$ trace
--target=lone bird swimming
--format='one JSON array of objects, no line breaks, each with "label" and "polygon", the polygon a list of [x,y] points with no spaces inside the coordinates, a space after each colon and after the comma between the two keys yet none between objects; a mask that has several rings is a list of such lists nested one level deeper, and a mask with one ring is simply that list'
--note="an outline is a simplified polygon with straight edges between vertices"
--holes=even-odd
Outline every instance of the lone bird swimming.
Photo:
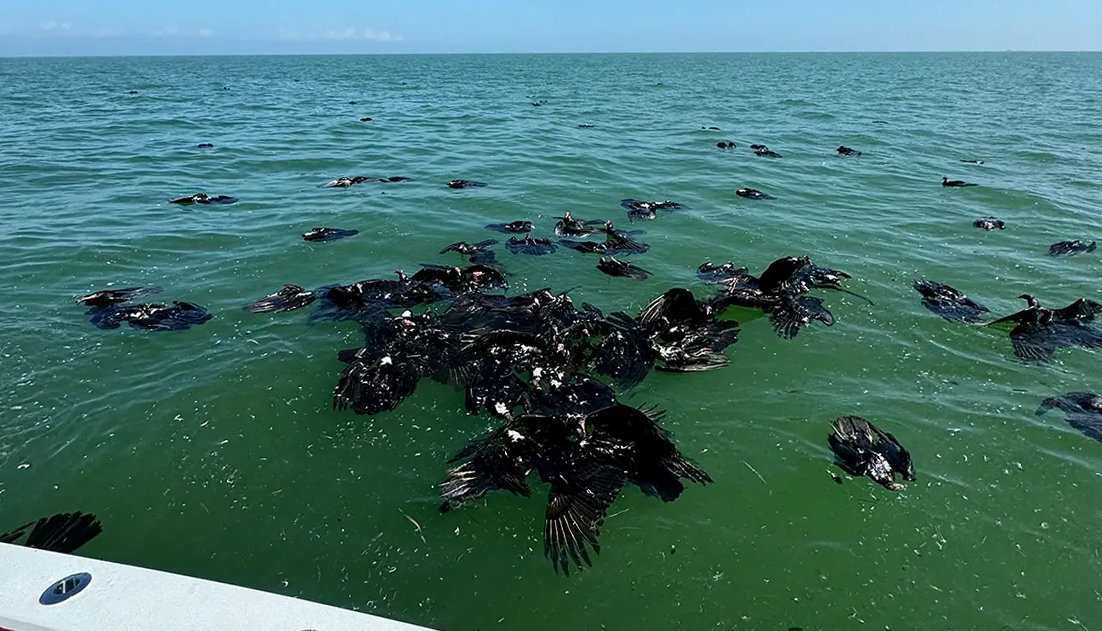
[{"label": "lone bird swimming", "polygon": [[950,180],[945,176],[943,176],[942,186],[947,187],[967,187],[978,186],[977,184],[973,183],[966,182],[961,180]]},{"label": "lone bird swimming", "polygon": [[1003,221],[993,217],[983,217],[973,222],[973,226],[988,231],[996,229],[1005,230],[1005,224]]}]

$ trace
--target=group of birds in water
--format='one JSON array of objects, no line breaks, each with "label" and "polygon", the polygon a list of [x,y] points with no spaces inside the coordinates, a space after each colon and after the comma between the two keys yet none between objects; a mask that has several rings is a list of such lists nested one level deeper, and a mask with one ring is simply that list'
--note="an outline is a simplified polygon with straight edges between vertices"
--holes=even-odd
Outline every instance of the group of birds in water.
[{"label": "group of birds in water", "polygon": [[[617,402],[617,394],[638,385],[651,371],[685,373],[716,370],[730,363],[723,351],[739,340],[740,323],[720,317],[731,307],[762,311],[778,336],[789,340],[815,321],[830,327],[835,319],[815,290],[850,292],[842,286],[850,274],[816,265],[807,255],[778,258],[755,277],[745,266],[704,262],[695,273],[716,291],[703,300],[681,286],[666,290],[633,315],[620,311],[606,313],[589,302],[576,306],[568,294],[545,288],[509,297],[507,275],[494,250],[496,239],[448,244],[439,253],[463,255],[465,266],[424,264],[413,274],[310,289],[290,284],[243,307],[256,314],[289,312],[317,303],[310,320],[355,321],[364,333],[364,346],[337,352],[344,365],[333,394],[333,407],[369,416],[396,409],[425,378],[462,389],[467,413],[489,415],[500,424],[456,453],[440,489],[444,513],[499,490],[530,497],[532,472],[549,487],[543,533],[544,551],[557,572],[590,564],[606,513],[626,485],[667,502],[679,498],[686,481],[707,485],[713,478],[678,450],[658,408],[636,408]],[[913,283],[925,306],[943,318],[970,325],[1007,326],[1014,354],[1024,362],[1049,362],[1060,347],[1102,348],[1102,329],[1094,321],[1102,305],[1083,298],[1061,309],[1044,308],[1032,295],[1023,295],[1027,308],[1012,315],[984,322],[988,309],[948,285],[922,279]],[[651,273],[618,257],[647,253],[649,246],[606,220],[581,220],[566,212],[553,227],[559,241],[531,236],[535,226],[528,220],[486,225],[487,229],[512,235],[504,245],[514,255],[547,255],[561,247],[599,256],[598,269],[611,276],[645,280]],[[865,476],[892,491],[917,478],[911,456],[895,437],[864,418],[846,415],[834,420],[828,440],[837,465],[851,476]],[[211,320],[211,314],[193,302],[137,303],[133,300],[159,292],[156,286],[102,290],[78,298],[96,327],[107,329],[122,325],[157,331],[187,329]],[[0,540],[69,553],[102,531],[93,515],[69,513],[48,517],[0,536]],[[1061,408],[1072,426],[1102,443],[1102,396],[1075,392],[1044,400],[1037,413]],[[654,220],[658,212],[685,210],[677,201],[621,200],[629,221]],[[325,242],[356,235],[359,231],[320,227],[303,234],[304,241]],[[409,178],[356,176],[333,179],[323,187],[344,188],[369,182],[399,183]],[[175,204],[231,204],[236,198],[198,194],[171,200]],[[1052,245],[1053,255],[1092,251],[1096,245],[1075,241]],[[484,188],[482,181],[454,180],[445,183],[451,189]],[[773,198],[755,189],[738,189],[736,196],[756,200]],[[976,221],[976,227],[1006,229],[1002,221],[989,217]],[[750,146],[759,157],[782,157],[762,144]],[[838,155],[857,158],[862,152],[840,145]],[[942,178],[946,187],[975,186]],[[729,150],[736,145],[725,141],[716,145]]]}]

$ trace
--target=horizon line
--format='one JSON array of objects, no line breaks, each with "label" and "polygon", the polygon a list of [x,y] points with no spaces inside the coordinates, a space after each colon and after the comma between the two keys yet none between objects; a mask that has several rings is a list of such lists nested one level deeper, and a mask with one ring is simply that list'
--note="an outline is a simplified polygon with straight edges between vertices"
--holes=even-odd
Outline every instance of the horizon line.
[{"label": "horizon line", "polygon": [[541,55],[777,55],[792,54],[801,55],[826,54],[955,54],[1058,53],[1083,54],[1100,53],[1102,50],[1038,49],[1002,49],[998,50],[802,50],[780,51],[522,51],[429,52],[425,51],[387,52],[276,52],[183,53],[179,53],[85,54],[16,54],[0,55],[0,59],[71,59],[94,58],[174,57],[267,57],[300,56],[469,56]]}]

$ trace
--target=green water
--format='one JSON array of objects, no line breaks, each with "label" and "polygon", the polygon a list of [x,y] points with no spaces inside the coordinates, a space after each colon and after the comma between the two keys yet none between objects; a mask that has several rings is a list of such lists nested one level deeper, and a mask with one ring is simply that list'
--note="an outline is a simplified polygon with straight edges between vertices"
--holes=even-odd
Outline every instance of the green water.
[{"label": "green water", "polygon": [[[1072,629],[1102,625],[1099,536],[1102,525],[1102,446],[1071,429],[1058,413],[1034,416],[1040,399],[1069,391],[1102,389],[1098,351],[1064,350],[1047,366],[1016,361],[1005,332],[946,323],[922,307],[910,281],[923,276],[957,286],[1001,316],[1019,309],[1026,290],[1052,306],[1099,295],[1099,254],[1054,259],[1045,254],[1055,240],[1102,238],[1102,54],[948,54],[944,55],[749,55],[0,59],[0,530],[63,509],[94,511],[106,530],[80,554],[258,588],[445,629]],[[498,253],[512,275],[513,293],[549,285],[609,310],[633,311],[672,285],[709,293],[693,274],[703,260],[734,261],[758,271],[779,256],[800,254],[855,275],[849,286],[875,302],[822,293],[838,322],[783,341],[749,312],[727,369],[696,375],[653,374],[622,401],[663,406],[680,448],[716,479],[667,505],[628,489],[614,506],[593,569],[563,578],[542,555],[543,490],[527,500],[503,494],[440,516],[436,491],[449,457],[491,422],[464,414],[461,393],[428,381],[395,412],[368,418],[331,410],[331,393],[342,368],[335,353],[362,340],[354,323],[308,322],[309,310],[266,317],[245,313],[240,306],[291,282],[310,287],[382,276],[426,262],[460,262],[436,250],[453,241],[489,238],[485,223],[530,218],[545,237],[563,211],[626,222],[620,198],[675,199],[691,208],[641,226],[652,251],[632,260],[655,274],[643,283],[602,276],[590,258],[564,250],[543,258]],[[897,495],[861,479],[834,485],[826,438],[832,418],[852,412],[893,432],[913,454],[920,479]],[[215,315],[209,323],[181,333],[94,329],[73,297],[109,285],[162,285],[162,299],[197,301]],[[165,200],[202,191],[241,198],[233,206],[179,208]],[[316,225],[362,230],[360,235],[331,244],[306,244],[297,235]],[[321,189],[330,178],[355,175],[413,177],[409,183]],[[985,233],[970,224],[985,214],[1004,219],[1008,230]],[[487,188],[453,192],[442,185],[453,177],[486,181]],[[778,197],[758,204],[733,196],[744,185]],[[756,141],[784,155],[779,161],[756,158],[746,146]],[[942,175],[979,182],[977,189],[943,189]],[[855,160],[832,155],[840,143],[866,152]]]}]

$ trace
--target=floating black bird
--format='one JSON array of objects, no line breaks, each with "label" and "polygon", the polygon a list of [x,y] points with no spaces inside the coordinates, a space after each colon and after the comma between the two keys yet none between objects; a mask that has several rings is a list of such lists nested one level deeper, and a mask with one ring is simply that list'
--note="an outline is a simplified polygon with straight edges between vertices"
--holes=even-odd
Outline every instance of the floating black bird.
[{"label": "floating black bird", "polygon": [[613,255],[619,255],[643,253],[649,249],[648,245],[636,241],[629,233],[615,229],[611,221],[606,221],[602,231],[606,234],[606,239],[604,245],[604,254]]},{"label": "floating black bird", "polygon": [[[338,320],[355,320],[362,316],[373,318],[384,310],[397,307],[408,308],[421,304],[429,304],[451,296],[451,292],[434,278],[429,279],[430,282],[414,281],[406,276],[402,270],[396,270],[398,280],[386,279],[370,279],[346,285],[329,287],[324,293],[323,307],[316,316]],[[461,271],[453,275],[457,282],[463,282],[463,276]]]},{"label": "floating black bird", "polygon": [[534,229],[533,224],[529,221],[519,220],[503,224],[492,224],[486,225],[486,228],[492,230],[504,233],[520,234],[529,233]]},{"label": "floating black bird", "polygon": [[507,280],[501,271],[495,267],[475,264],[463,268],[430,264],[421,264],[422,269],[417,271],[409,280],[414,283],[433,283],[438,284],[455,294],[476,290],[507,287]]},{"label": "floating black bird", "polygon": [[237,198],[224,195],[210,196],[204,193],[198,193],[193,195],[170,200],[170,203],[181,205],[201,204],[202,205],[226,205],[238,202]]},{"label": "floating black bird", "polygon": [[989,231],[994,229],[1005,230],[1005,224],[1003,221],[993,217],[983,217],[973,222],[973,226],[979,228]]},{"label": "floating black bird", "polygon": [[1094,323],[1095,315],[1102,312],[1102,304],[1086,299],[1080,299],[1061,309],[1044,308],[1031,294],[1022,294],[1020,298],[1027,301],[1029,308],[991,322],[988,326],[1009,323],[1016,325],[1009,333],[1016,357],[1027,362],[1051,361],[1057,349],[1069,347],[1102,348],[1102,329]]},{"label": "floating black bird", "polygon": [[852,277],[844,272],[819,267],[813,264],[808,256],[779,258],[769,265],[760,277],[754,277],[742,269],[730,268],[718,294],[707,302],[717,313],[731,306],[760,309],[769,316],[775,332],[786,340],[795,337],[800,329],[814,321],[819,321],[829,326],[834,322],[833,316],[820,299],[800,295],[816,288],[832,289],[856,295],[842,288],[842,281]]},{"label": "floating black bird", "polygon": [[630,263],[617,260],[611,257],[602,257],[597,264],[597,269],[610,276],[619,277],[626,277],[638,280],[645,280],[651,276],[650,272]]},{"label": "floating black bird", "polygon": [[1049,256],[1071,255],[1082,253],[1091,252],[1096,249],[1096,242],[1092,241],[1089,244],[1083,241],[1077,240],[1054,243],[1049,250]]},{"label": "floating black bird", "polygon": [[94,307],[88,310],[93,325],[101,329],[118,329],[122,322],[128,322],[131,327],[157,331],[170,331],[185,330],[194,325],[203,324],[211,319],[211,314],[197,304],[186,302],[174,301],[169,305],[154,303],[131,304],[127,303],[118,304],[107,307]]},{"label": "floating black bird", "polygon": [[307,306],[316,300],[315,292],[306,290],[300,286],[292,284],[286,284],[278,291],[246,305],[245,310],[254,313],[276,313],[292,311]]},{"label": "floating black bird", "polygon": [[654,366],[657,356],[646,331],[631,317],[621,312],[609,314],[608,321],[613,327],[600,341],[593,350],[588,362],[590,367],[596,374],[610,378],[622,388],[630,388],[640,383]]},{"label": "floating black bird", "polygon": [[608,510],[626,483],[636,484],[645,493],[671,502],[684,491],[683,478],[703,484],[713,481],[705,472],[687,459],[674,446],[669,435],[658,423],[663,413],[649,412],[617,404],[578,418],[573,416],[525,415],[509,420],[489,435],[472,443],[450,461],[466,460],[449,471],[446,480],[441,484],[442,512],[453,510],[496,489],[527,497],[532,493],[526,479],[533,470],[549,485],[544,533],[545,553],[556,570],[569,574],[571,563],[579,568],[593,563],[588,551],[600,554],[599,531]]},{"label": "floating black bird", "polygon": [[851,148],[844,146],[839,146],[836,150],[839,155],[844,156],[858,156],[862,155],[862,152]]},{"label": "floating black bird", "polygon": [[719,266],[709,261],[704,263],[698,267],[697,274],[698,278],[706,282],[713,283],[718,283],[730,280],[739,277],[748,276],[748,269],[745,267],[737,267],[730,261]]},{"label": "floating black bird", "polygon": [[98,291],[77,298],[76,301],[90,307],[98,307],[103,308],[126,302],[134,298],[158,293],[163,290],[159,287],[131,287],[119,289]]},{"label": "floating black bird", "polygon": [[762,310],[768,314],[774,330],[779,336],[785,339],[792,339],[798,334],[799,330],[814,321],[818,321],[827,326],[832,326],[834,322],[833,314],[825,307],[821,298],[809,296],[800,296],[788,293],[784,295],[778,303]]},{"label": "floating black bird", "polygon": [[965,187],[978,186],[974,183],[970,183],[960,180],[949,180],[944,175],[943,178],[942,185],[946,187]]},{"label": "floating black bird", "polygon": [[1049,410],[1057,408],[1065,412],[1068,423],[1084,435],[1102,443],[1102,398],[1098,394],[1087,392],[1071,392],[1060,396],[1045,399],[1036,412],[1039,417]]},{"label": "floating black bird", "polygon": [[572,236],[583,236],[600,232],[599,228],[589,226],[587,220],[581,220],[573,218],[570,212],[566,212],[563,217],[558,220],[555,227],[555,231],[556,235],[561,237]]},{"label": "floating black bird", "polygon": [[446,186],[453,189],[479,188],[488,186],[485,183],[476,181],[471,181],[460,179],[456,180],[452,180],[446,183]]},{"label": "floating black bird", "polygon": [[544,238],[533,238],[530,234],[526,234],[523,239],[511,238],[506,242],[506,246],[509,251],[515,254],[544,255],[552,253],[557,250],[557,246],[548,239]]},{"label": "floating black bird", "polygon": [[580,241],[564,239],[560,239],[559,244],[570,249],[585,253],[605,254],[607,247],[605,242]]},{"label": "floating black bird", "polygon": [[44,517],[8,532],[0,534],[0,543],[22,545],[29,548],[45,550],[65,554],[71,554],[97,536],[102,533],[102,525],[93,514],[75,512],[58,514],[48,517]]},{"label": "floating black bird", "polygon": [[905,484],[895,482],[894,473],[901,474],[905,480],[914,482],[916,478],[913,464],[909,453],[903,448],[892,434],[884,432],[864,418],[856,416],[841,416],[832,423],[833,432],[828,437],[829,444],[836,457],[836,464],[847,473],[854,476],[865,476],[869,477],[889,490],[904,490]]},{"label": "floating black bird", "polygon": [[949,286],[932,281],[922,280],[914,282],[914,287],[922,296],[923,305],[946,320],[957,320],[972,323],[979,322],[983,313],[989,312],[986,307],[970,299],[963,293]]},{"label": "floating black bird", "polygon": [[325,188],[346,188],[351,186],[369,181],[370,178],[363,176],[354,176],[352,177],[343,177],[337,178],[328,182],[321,187]]},{"label": "floating black bird", "polygon": [[498,240],[489,239],[472,244],[465,242],[459,242],[451,244],[440,250],[439,254],[444,254],[450,252],[457,252],[468,257],[470,263],[479,265],[492,266],[496,265],[496,256],[494,252],[488,249],[489,246],[498,244]]},{"label": "floating black bird", "polygon": [[629,198],[621,200],[621,206],[627,209],[629,219],[652,220],[656,217],[656,211],[660,210],[671,211],[685,209],[682,204],[668,200],[659,202],[652,202],[637,200]]},{"label": "floating black bird", "polygon": [[736,148],[736,144],[732,142],[725,141],[721,141],[715,144],[719,148],[728,150]]},{"label": "floating black bird", "polygon": [[[763,145],[759,145],[755,150],[755,154],[759,157],[778,158],[782,158],[781,154],[771,150],[767,147]],[[754,148],[753,146],[750,148]]]},{"label": "floating black bird", "polygon": [[776,199],[772,196],[764,193],[758,190],[750,188],[741,188],[736,190],[736,195],[743,198],[755,200],[767,200]]},{"label": "floating black bird", "polygon": [[322,227],[316,227],[302,235],[303,240],[313,242],[328,242],[360,234],[358,230],[353,230]]},{"label": "floating black bird", "polygon": [[709,303],[696,300],[692,293],[683,288],[671,288],[643,308],[638,319],[639,325],[647,335],[657,356],[663,363],[657,370],[668,372],[691,372],[714,369],[727,365],[728,361],[722,354],[723,350],[738,341],[739,325],[736,321],[717,321],[714,310]]}]

